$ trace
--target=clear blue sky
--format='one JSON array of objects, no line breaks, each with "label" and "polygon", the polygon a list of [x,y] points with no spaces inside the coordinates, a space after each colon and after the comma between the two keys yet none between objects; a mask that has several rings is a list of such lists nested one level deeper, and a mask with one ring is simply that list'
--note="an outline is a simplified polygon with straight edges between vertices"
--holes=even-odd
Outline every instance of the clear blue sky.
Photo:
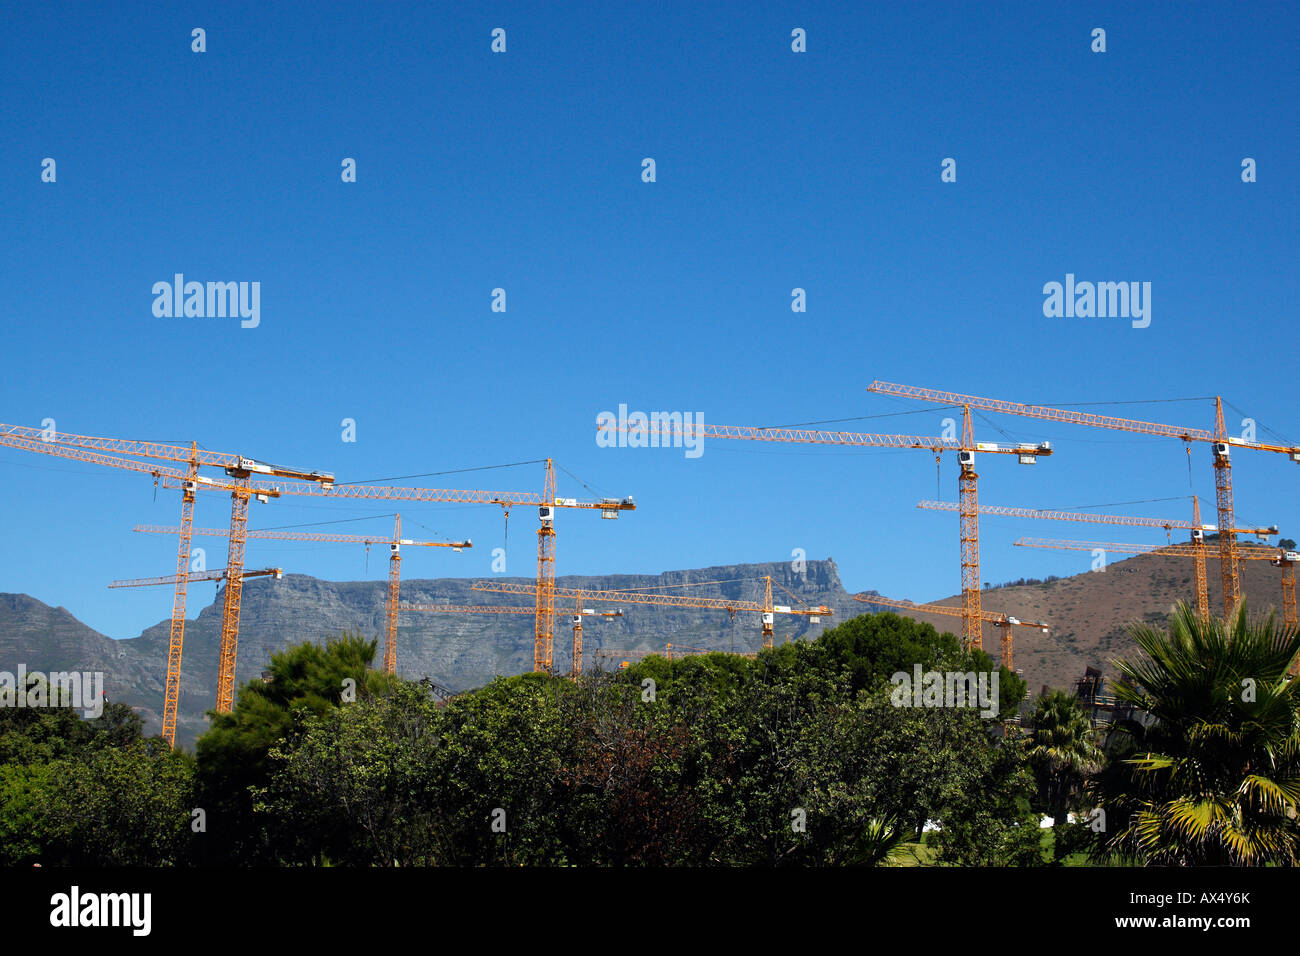
[{"label": "clear blue sky", "polygon": [[[1260,425],[1300,441],[1295,386],[1300,140],[1294,4],[338,4],[14,4],[0,39],[0,200],[6,304],[0,420],[88,434],[184,440],[363,481],[551,457],[599,493],[635,495],[640,509],[615,523],[572,512],[559,515],[558,572],[642,571],[833,555],[848,587],[923,600],[958,590],[957,516],[915,510],[918,498],[956,497],[956,464],[919,453],[711,442],[694,461],[675,449],[598,449],[594,421],[602,409],[699,411],[709,423],[768,425],[859,418],[836,427],[935,434],[947,413],[865,392],[874,378],[1038,403],[1144,403],[1079,407],[1209,428],[1214,394]],[[109,579],[171,572],[172,541],[129,533],[136,522],[175,523],[179,502],[144,478],[3,449],[0,458],[4,512],[0,588],[64,606],[110,636],[132,636],[170,611],[167,591],[107,591]],[[1208,448],[1177,442],[1007,418],[977,420],[979,438],[1051,439],[1059,454],[1030,469],[993,457],[980,462],[983,502],[1066,508],[1214,493]],[[408,577],[487,575],[503,522],[492,507],[409,509],[410,533],[474,537],[473,553],[420,552],[403,566]],[[261,326],[242,330],[235,319],[155,318],[151,286],[180,272],[190,279],[261,282]],[[1091,557],[1011,548],[1020,534],[1097,538],[1113,530],[986,519],[982,531],[985,580],[1086,571]],[[1241,452],[1235,470],[1239,517],[1300,537],[1299,469],[1277,456]],[[1152,282],[1152,321],[1044,318],[1042,285],[1070,273],[1080,280]],[[341,580],[384,577],[383,550],[251,543],[247,562]],[[285,501],[254,506],[254,528],[383,516],[388,504]],[[540,491],[540,465],[425,479],[427,485]],[[510,521],[509,573],[534,573],[536,517],[522,509]],[[1118,511],[1188,517],[1181,500],[1115,506]],[[198,524],[225,526],[228,500],[202,497]],[[340,182],[342,158],[358,160],[358,182]],[[507,29],[507,53],[489,51],[492,28]],[[191,53],[191,28],[207,30],[207,53]],[[388,517],[333,527],[382,532]],[[957,183],[940,183],[943,158],[957,159]],[[1241,182],[1242,158],[1258,161],[1258,183]],[[806,288],[807,313],[791,313],[792,288]],[[57,183],[41,183],[42,158],[57,160]],[[1107,30],[1107,52],[1090,52],[1092,28]],[[642,158],[656,159],[657,183],[641,182]],[[341,419],[357,420],[357,442],[341,442]],[[807,30],[807,53],[790,51],[793,28]],[[490,311],[496,287],[507,290],[507,313]],[[1112,540],[1162,540],[1119,527]],[[224,543],[209,540],[212,567],[224,564]],[[192,588],[192,610],[211,599],[207,585]],[[561,494],[589,493],[562,473]]]}]

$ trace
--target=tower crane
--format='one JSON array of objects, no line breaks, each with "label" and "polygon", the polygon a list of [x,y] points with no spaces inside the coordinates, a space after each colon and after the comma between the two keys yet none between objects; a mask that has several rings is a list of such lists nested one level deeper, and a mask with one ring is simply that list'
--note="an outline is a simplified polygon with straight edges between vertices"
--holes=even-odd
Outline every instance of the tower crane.
[{"label": "tower crane", "polygon": [[[168,575],[159,577],[115,580],[108,585],[109,588],[120,588],[177,584],[180,579],[178,575]],[[206,581],[224,581],[227,577],[227,568],[186,574],[186,583],[192,583]],[[245,570],[240,573],[245,578],[267,576],[272,576],[278,581],[284,573],[280,567],[258,570]]]},{"label": "tower crane", "polygon": [[[1083,523],[1098,523],[1162,529],[1167,531],[1179,529],[1197,529],[1209,532],[1220,531],[1219,525],[1176,519],[1106,514],[1094,512],[1079,512],[986,504],[979,506],[979,513],[983,515],[1015,517]],[[1265,538],[1279,533],[1278,525],[1256,527],[1238,527],[1231,530],[1236,534],[1249,534]],[[922,500],[917,503],[919,509],[951,512],[959,510],[957,503],[934,500]]]},{"label": "tower crane", "polygon": [[[239,484],[208,478],[197,473],[202,453],[192,444],[185,471],[161,465],[97,451],[95,442],[110,443],[110,439],[85,439],[90,446],[85,448],[53,441],[33,440],[7,430],[18,426],[0,426],[0,445],[71,460],[152,475],[156,486],[160,481],[182,491],[182,508],[172,613],[169,631],[168,666],[165,685],[161,736],[174,746],[179,697],[181,665],[183,652],[186,598],[189,575],[189,552],[196,490],[200,487],[237,494],[242,490]],[[256,497],[263,501],[281,495],[278,489],[265,488],[258,491]]]},{"label": "tower crane", "polygon": [[[401,516],[397,513],[391,538],[383,536],[276,530],[250,530],[245,533],[248,539],[302,541],[326,543],[351,543],[364,545],[367,549],[376,544],[388,544],[390,549],[389,570],[386,611],[386,638],[384,650],[384,671],[390,675],[396,672],[396,639],[400,584],[401,547],[445,547],[457,552],[474,547],[471,540],[444,542],[422,541],[403,538],[401,534]],[[168,526],[138,525],[133,530],[138,533],[165,534],[181,534],[182,528]],[[220,537],[230,534],[227,530],[215,528],[193,529],[193,535],[201,537]]]},{"label": "tower crane", "polygon": [[193,442],[188,446],[160,442],[87,436],[61,432],[51,433],[39,428],[0,423],[0,443],[29,450],[31,444],[60,447],[127,457],[161,460],[187,464],[193,462],[200,466],[220,468],[228,475],[237,472],[315,482],[326,488],[334,483],[333,475],[326,472],[310,472],[273,465],[236,454],[199,449]]},{"label": "tower crane", "polygon": [[[553,595],[547,585],[554,581],[554,512],[556,508],[596,509],[605,518],[617,518],[619,511],[636,509],[631,497],[588,502],[556,497],[553,462],[547,458],[544,494],[354,485],[335,487],[333,474],[281,468],[243,457],[165,443],[91,437],[64,433],[49,438],[42,429],[0,424],[0,445],[92,463],[152,474],[157,482],[182,491],[182,510],[162,736],[174,743],[184,625],[184,607],[195,494],[198,489],[229,491],[233,501],[227,568],[231,574],[225,590],[216,710],[226,712],[232,708],[242,581],[241,575],[250,496],[263,501],[286,494],[352,498],[495,504],[507,511],[514,504],[538,505],[542,526],[539,530],[538,622],[542,620],[541,607],[546,606],[545,625],[536,627],[535,668],[551,669]],[[121,457],[125,455],[185,463],[186,471]],[[199,467],[221,467],[231,481],[215,480],[199,474]],[[266,479],[292,479],[288,484]]]},{"label": "tower crane", "polygon": [[[184,598],[194,506],[193,494],[199,485],[230,491],[231,517],[226,568],[229,573],[224,591],[216,707],[219,712],[229,711],[233,704],[234,669],[242,594],[245,537],[250,498],[256,494],[260,501],[267,501],[271,494],[253,491],[253,475],[311,483],[323,489],[334,485],[332,473],[294,469],[273,465],[240,455],[199,449],[194,442],[188,447],[171,443],[107,438],[66,433],[49,434],[44,429],[0,423],[0,444],[100,464],[140,458],[185,464],[188,470],[179,478],[171,474],[183,496],[172,626],[174,652],[169,652],[168,690],[164,703],[163,736],[170,741],[174,741],[175,703],[178,699],[179,671],[184,624]],[[231,481],[217,483],[198,474],[201,467],[220,468]],[[169,472],[157,467],[156,473],[160,478]],[[175,674],[171,673],[171,660],[176,660]],[[174,698],[172,692],[173,682],[177,688]]]},{"label": "tower crane", "polygon": [[[597,602],[611,602],[685,608],[696,608],[728,611],[733,619],[737,611],[753,611],[761,614],[763,647],[772,647],[774,614],[806,616],[811,623],[820,623],[820,617],[834,614],[827,605],[798,609],[790,606],[773,604],[771,578],[767,575],[764,579],[764,600],[760,602],[661,594],[634,590],[592,590],[568,588],[554,588],[555,595]],[[471,590],[519,594],[535,594],[532,585],[509,582],[481,582],[473,585]],[[691,587],[725,582],[698,582],[684,586]]]},{"label": "tower crane", "polygon": [[[1140,556],[1147,555],[1170,558],[1189,558],[1204,560],[1203,551],[1194,544],[1184,545],[1157,545],[1022,537],[1013,543],[1016,547],[1085,551],[1103,551]],[[1295,586],[1294,567],[1300,560],[1300,552],[1280,548],[1245,546],[1238,549],[1239,560],[1263,560],[1282,570],[1284,623],[1290,626],[1298,624]],[[1198,596],[1205,587],[1203,565],[1200,570],[1201,579],[1198,583]]]},{"label": "tower crane", "polygon": [[[167,688],[164,705],[163,737],[174,743],[184,625],[185,587],[196,490],[228,491],[232,496],[231,550],[226,567],[241,568],[249,496],[263,501],[286,494],[338,498],[500,505],[507,515],[514,504],[538,506],[542,524],[539,536],[539,605],[546,600],[546,582],[554,579],[554,512],[556,508],[597,509],[603,518],[617,518],[619,511],[636,510],[632,497],[586,501],[556,497],[552,460],[546,459],[547,480],[543,494],[419,488],[402,486],[336,485],[331,474],[281,468],[238,456],[162,443],[90,437],[62,433],[47,440],[44,430],[0,424],[0,445],[43,454],[150,474],[166,488],[181,490],[183,503],[172,620]],[[232,708],[241,578],[234,577],[235,587],[226,587],[217,709],[227,711]],[[550,613],[546,627],[535,642],[535,668],[550,670]],[[127,454],[185,462],[186,471],[120,456]],[[200,465],[225,468],[233,481],[218,480],[199,474]],[[287,484],[267,479],[292,478]]]},{"label": "tower crane", "polygon": [[[679,644],[667,643],[665,646],[665,653],[668,660],[671,661],[675,653],[683,657],[701,655],[699,654],[716,653],[704,648]],[[742,656],[752,657],[757,655],[751,654],[743,654]]]},{"label": "tower crane", "polygon": [[[537,608],[535,613],[534,670],[551,672],[553,663],[553,629],[555,561],[555,513],[557,509],[597,510],[602,519],[617,519],[620,512],[637,509],[632,496],[586,501],[557,495],[553,460],[547,458],[543,494],[530,493],[418,488],[414,487],[337,484],[327,488],[304,485],[285,486],[263,481],[251,482],[254,490],[274,490],[282,494],[332,498],[393,500],[498,505],[508,514],[511,507],[518,505],[537,506],[539,511]],[[173,487],[164,480],[164,487]]]},{"label": "tower crane", "polygon": [[571,669],[570,676],[575,679],[581,675],[583,658],[583,617],[592,616],[608,619],[623,616],[623,611],[619,609],[603,612],[583,607],[582,595],[578,595],[575,601],[575,606],[572,616],[572,623],[573,635]]},{"label": "tower crane", "polygon": [[618,426],[620,430],[653,438],[735,439],[787,443],[804,443],[930,450],[938,458],[946,451],[956,451],[959,463],[959,494],[961,502],[960,558],[962,582],[963,636],[967,645],[980,648],[982,639],[981,619],[977,495],[978,476],[974,470],[976,453],[1017,455],[1020,464],[1036,464],[1038,457],[1052,455],[1051,443],[1016,443],[976,442],[967,408],[963,413],[962,439],[924,436],[743,426],[712,425],[652,420]]},{"label": "tower crane", "polygon": [[[1028,518],[1032,519],[1161,528],[1168,532],[1176,528],[1190,530],[1196,580],[1198,613],[1203,620],[1209,618],[1209,604],[1205,562],[1204,533],[1218,531],[1217,525],[1202,524],[1198,498],[1193,495],[1193,519],[1190,523],[1182,520],[1082,512],[1077,512],[985,505],[978,507],[981,514]],[[1279,533],[1278,526],[1238,528],[1230,529],[1235,534],[1250,534],[1262,539]],[[957,510],[952,503],[925,500],[918,503],[918,508],[948,511]]]},{"label": "tower crane", "polygon": [[[981,610],[981,620],[991,624],[1000,631],[1000,652],[1002,665],[1014,672],[1013,657],[1013,628],[1018,627],[1032,628],[1042,633],[1048,633],[1050,627],[1043,622],[1022,620],[1010,615]],[[872,605],[911,612],[933,614],[955,617],[961,617],[961,609],[942,605],[928,604],[916,604],[912,602],[885,598],[869,594],[858,594],[853,596],[853,600]]]},{"label": "tower crane", "polygon": [[1240,598],[1240,585],[1237,566],[1237,541],[1231,529],[1235,526],[1230,454],[1233,447],[1284,454],[1300,464],[1300,447],[1257,442],[1229,436],[1226,429],[1221,396],[1215,398],[1215,425],[1213,430],[1197,429],[1042,406],[1036,406],[945,391],[875,381],[867,389],[873,392],[961,407],[968,413],[971,408],[1039,419],[1178,439],[1184,442],[1190,456],[1190,443],[1196,441],[1211,444],[1215,480],[1218,523],[1220,529],[1219,546],[1225,610],[1230,612]]},{"label": "tower crane", "polygon": [[[454,502],[499,505],[507,512],[515,504],[537,505],[541,524],[538,533],[538,607],[535,626],[534,667],[539,670],[551,670],[553,650],[553,594],[555,541],[554,520],[556,508],[598,510],[603,518],[617,518],[620,511],[636,510],[632,496],[588,501],[557,497],[553,459],[547,459],[543,494],[335,484],[333,474],[299,471],[269,465],[244,457],[194,449],[194,475],[162,472],[164,487],[186,490],[187,480],[194,488],[219,486],[210,480],[196,476],[199,465],[221,467],[236,481],[220,488],[231,488],[233,504],[228,568],[237,568],[242,565],[249,496],[293,494],[335,498]],[[174,460],[187,449],[163,443],[97,438],[60,433],[55,441],[42,441],[42,430],[20,426],[0,425],[0,444],[32,451],[59,454],[76,449],[84,454],[63,455],[89,461],[83,452],[107,450],[146,457]],[[228,710],[233,704],[234,663],[237,645],[240,588],[237,576],[227,589],[217,710]],[[266,478],[295,478],[293,484],[274,483]],[[192,524],[192,501],[188,523],[183,510],[182,525]]]},{"label": "tower crane", "polygon": [[1284,604],[1284,623],[1293,627],[1300,623],[1300,616],[1297,609],[1296,584],[1295,577],[1295,565],[1300,562],[1300,552],[1293,550],[1281,550],[1270,562],[1282,571],[1282,588]]},{"label": "tower crane", "polygon": [[636,649],[632,650],[601,648],[594,651],[594,656],[597,660],[606,659],[620,659],[619,669],[628,667],[631,661],[640,659],[658,653],[655,649],[645,650]]},{"label": "tower crane", "polygon": [[[620,618],[624,616],[621,609],[612,611],[599,611],[583,607],[582,598],[579,594],[574,610],[566,611],[557,608],[553,613],[557,615],[570,614],[573,631],[573,646],[570,676],[575,677],[580,676],[583,651],[583,617]],[[426,612],[492,614],[535,614],[536,606],[483,605],[420,604],[404,604],[401,609],[409,611]]]}]

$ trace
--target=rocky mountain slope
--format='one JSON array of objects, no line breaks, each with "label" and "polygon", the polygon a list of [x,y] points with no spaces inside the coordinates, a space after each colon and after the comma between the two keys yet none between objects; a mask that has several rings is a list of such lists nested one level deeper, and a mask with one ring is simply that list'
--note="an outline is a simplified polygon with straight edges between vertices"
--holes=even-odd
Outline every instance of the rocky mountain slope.
[{"label": "rocky mountain slope", "polygon": [[[1107,660],[1134,651],[1125,626],[1135,620],[1162,622],[1177,599],[1194,600],[1191,562],[1143,556],[1111,564],[1102,572],[1089,572],[1051,582],[991,588],[983,596],[984,608],[1050,623],[1050,634],[1024,629],[1016,633],[1014,660],[1036,694],[1044,685],[1069,686],[1090,665],[1109,671]],[[85,626],[64,608],[52,608],[26,595],[0,594],[0,670],[81,670],[104,671],[107,696],[138,706],[152,731],[160,728],[169,625],[165,619],[133,639],[114,640]],[[240,682],[259,677],[271,654],[292,644],[351,632],[373,637],[383,634],[386,586],[384,581],[334,582],[288,574],[282,579],[254,578],[245,582],[237,676]],[[525,615],[408,612],[401,616],[398,637],[398,671],[408,677],[428,676],[455,691],[481,685],[497,674],[518,673],[532,668],[532,617]],[[796,604],[780,587],[787,588],[811,605],[827,604],[835,613],[816,625],[796,616],[777,616],[776,641],[816,636],[826,628],[868,610],[845,590],[833,560],[809,561],[801,575],[788,562],[735,565],[648,575],[621,574],[559,577],[557,586],[590,589],[645,589],[696,583],[691,595],[761,602],[763,575],[773,576],[777,603]],[[661,649],[666,642],[725,650],[754,650],[761,640],[758,614],[701,610],[628,605],[621,619],[587,618],[584,627],[585,660],[590,665],[595,649]],[[219,597],[186,626],[179,737],[190,745],[206,725],[205,711],[214,704],[221,608]],[[404,581],[402,603],[524,605],[528,597],[471,590],[472,578]],[[1281,602],[1278,570],[1263,562],[1244,562],[1243,582],[1256,612]],[[555,663],[566,672],[571,660],[570,616],[556,615]],[[942,630],[960,632],[958,618],[914,614]],[[1213,607],[1219,608],[1218,562],[1208,561]],[[984,647],[997,657],[998,631],[985,625]],[[937,602],[959,607],[959,596]],[[520,577],[498,580],[532,583]]]},{"label": "rocky mountain slope", "polygon": [[[133,639],[113,640],[83,625],[63,608],[51,608],[25,595],[0,595],[0,670],[15,671],[20,661],[30,670],[103,670],[107,696],[138,706],[150,729],[160,728],[170,624],[164,619]],[[241,683],[259,676],[274,652],[304,641],[320,641],[346,632],[381,638],[384,630],[386,581],[331,582],[301,575],[285,575],[281,580],[254,578],[244,584],[236,679]],[[415,678],[426,676],[455,691],[481,685],[496,675],[522,672],[532,668],[533,622],[531,615],[408,612],[399,616],[398,673]],[[775,604],[797,604],[779,589],[783,585],[812,605],[830,605],[836,614],[812,625],[803,617],[777,616],[777,640],[818,635],[825,627],[863,610],[844,590],[833,561],[808,561],[802,574],[793,571],[790,562],[725,566],[648,575],[561,576],[556,586],[589,589],[644,589],[706,582],[688,593],[705,597],[762,601],[762,576],[771,575],[777,586]],[[754,650],[761,640],[757,613],[739,613],[733,623],[725,611],[626,605],[623,618],[588,618],[584,625],[584,657],[589,666],[596,648],[640,649],[662,646],[667,642],[719,649]],[[186,625],[178,737],[189,744],[206,727],[205,711],[214,704],[222,606],[218,597]],[[530,597],[470,590],[477,579],[405,580],[401,592],[402,603],[473,605],[527,605]],[[572,632],[568,613],[555,618],[555,663],[567,672],[571,659]],[[532,580],[501,577],[492,580],[531,584]],[[569,601],[561,598],[556,607],[568,608]]]}]

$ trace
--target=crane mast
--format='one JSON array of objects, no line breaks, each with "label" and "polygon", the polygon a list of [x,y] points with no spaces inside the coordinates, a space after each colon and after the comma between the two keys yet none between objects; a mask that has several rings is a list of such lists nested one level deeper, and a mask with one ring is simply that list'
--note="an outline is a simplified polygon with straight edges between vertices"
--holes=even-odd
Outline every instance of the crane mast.
[{"label": "crane mast", "polygon": [[536,603],[534,638],[534,670],[549,673],[553,670],[553,630],[555,563],[555,537],[554,520],[555,478],[552,460],[548,458],[546,462],[543,502],[539,507],[540,526],[537,531],[538,548]]},{"label": "crane mast", "polygon": [[198,472],[197,446],[192,444],[185,485],[182,492],[181,529],[178,538],[178,550],[172,612],[169,629],[168,660],[165,683],[163,717],[161,732],[164,739],[174,746],[179,701],[181,668],[183,653],[188,572],[190,564],[190,552],[195,504],[195,482]]},{"label": "crane mast", "polygon": [[979,536],[978,476],[974,469],[973,432],[969,407],[963,406],[963,451],[959,452],[960,469],[959,480],[960,528],[963,638],[966,648],[982,649],[981,577],[980,572]]},{"label": "crane mast", "polygon": [[401,556],[400,552],[401,524],[400,513],[395,516],[394,535],[390,548],[386,609],[386,629],[384,653],[384,673],[391,675],[396,674],[396,645],[398,612],[400,596],[400,572]]}]

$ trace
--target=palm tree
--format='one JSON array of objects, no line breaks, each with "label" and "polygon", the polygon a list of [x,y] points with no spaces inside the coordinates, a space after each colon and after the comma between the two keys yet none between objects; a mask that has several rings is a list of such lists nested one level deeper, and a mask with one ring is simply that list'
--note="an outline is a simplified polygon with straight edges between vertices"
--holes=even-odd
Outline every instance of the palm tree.
[{"label": "palm tree", "polygon": [[1109,786],[1105,807],[1111,824],[1104,850],[1152,865],[1296,865],[1300,855],[1300,829],[1296,822],[1300,800],[1300,721],[1297,714],[1300,683],[1289,680],[1287,672],[1300,653],[1300,636],[1294,626],[1278,627],[1272,614],[1262,621],[1249,622],[1243,601],[1227,619],[1201,620],[1193,608],[1179,604],[1166,631],[1139,624],[1130,629],[1144,657],[1112,662],[1122,678],[1115,685],[1115,697],[1145,711],[1153,721],[1138,751],[1124,761]]},{"label": "palm tree", "polygon": [[1083,791],[1087,776],[1100,768],[1103,756],[1094,741],[1094,732],[1086,715],[1078,706],[1075,698],[1063,690],[1052,690],[1040,697],[1037,703],[1026,753],[1038,780],[1040,798],[1044,809],[1059,823],[1064,823],[1072,804],[1076,804]]},{"label": "palm tree", "polygon": [[871,817],[850,848],[846,865],[871,867],[887,865],[896,861],[899,857],[901,848],[911,836],[910,831],[891,815],[883,818]]}]

